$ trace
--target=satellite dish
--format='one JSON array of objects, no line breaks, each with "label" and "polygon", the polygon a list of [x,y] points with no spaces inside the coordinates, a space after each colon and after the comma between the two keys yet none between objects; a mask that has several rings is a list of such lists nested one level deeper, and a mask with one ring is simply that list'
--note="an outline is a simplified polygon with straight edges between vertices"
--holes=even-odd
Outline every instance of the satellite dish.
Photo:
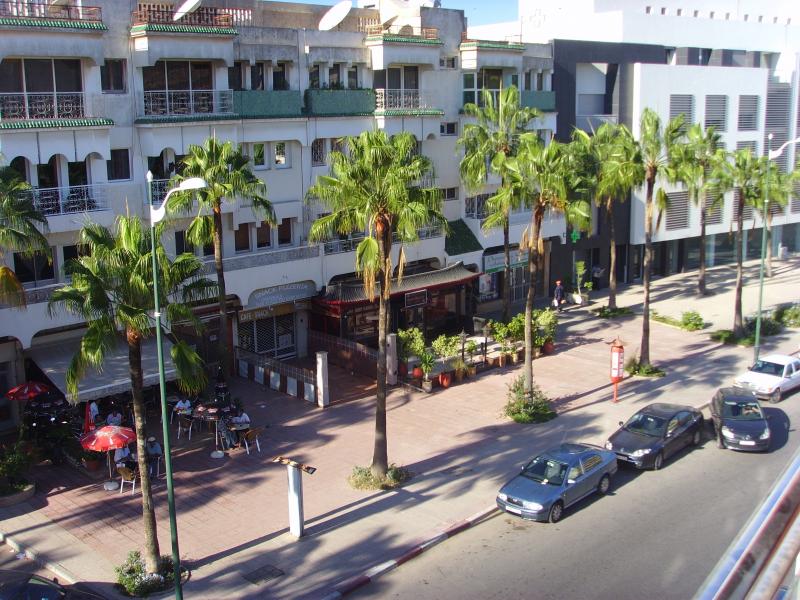
[{"label": "satellite dish", "polygon": [[192,12],[198,8],[202,0],[186,0],[176,11],[173,16],[173,21],[177,21],[186,15]]},{"label": "satellite dish", "polygon": [[351,9],[351,0],[342,0],[339,2],[326,12],[320,20],[318,27],[319,31],[326,31],[330,30],[342,22]]}]

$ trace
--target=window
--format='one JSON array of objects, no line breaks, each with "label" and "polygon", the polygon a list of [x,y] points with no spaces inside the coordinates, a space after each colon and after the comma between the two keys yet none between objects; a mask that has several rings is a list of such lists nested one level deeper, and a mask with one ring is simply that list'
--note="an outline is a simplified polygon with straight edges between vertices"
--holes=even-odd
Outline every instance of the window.
[{"label": "window", "polygon": [[349,89],[356,89],[359,87],[358,78],[358,70],[357,66],[353,66],[348,69],[347,75],[347,79],[348,83],[347,84]]},{"label": "window", "polygon": [[341,76],[341,64],[335,64],[328,69],[328,87],[333,89],[337,89],[342,87]]},{"label": "window", "polygon": [[262,62],[258,62],[251,66],[250,74],[251,76],[251,90],[265,90],[265,79],[266,65]]},{"label": "window", "polygon": [[462,77],[463,87],[463,102],[464,104],[476,102],[476,73],[464,73]]},{"label": "window", "polygon": [[289,245],[292,243],[292,224],[290,218],[283,218],[278,226],[278,246]]},{"label": "window", "polygon": [[602,463],[602,460],[600,456],[595,454],[589,456],[582,460],[583,472],[588,473]]},{"label": "window", "polygon": [[450,56],[448,57],[440,57],[439,64],[440,68],[449,69],[457,69],[457,60],[458,60],[456,56]]},{"label": "window", "polygon": [[758,124],[759,100],[759,96],[755,95],[739,95],[739,102],[738,125],[738,131],[753,131],[757,130]]},{"label": "window", "polygon": [[175,249],[176,255],[187,253],[194,254],[194,249],[186,236],[186,232],[182,230],[179,230],[174,232],[175,242]]},{"label": "window", "polygon": [[273,150],[273,164],[278,168],[290,168],[290,161],[288,160],[287,147],[287,142],[277,142],[272,144]]},{"label": "window", "polygon": [[14,253],[14,271],[19,281],[24,284],[30,284],[37,285],[53,281],[54,277],[53,252],[50,248],[46,253],[41,251],[37,251],[31,254]]},{"label": "window", "polygon": [[271,233],[272,229],[270,225],[263,221],[256,227],[256,248],[266,248],[271,246]]},{"label": "window", "polygon": [[458,134],[458,122],[444,122],[440,124],[440,134],[443,136],[454,136]]},{"label": "window", "polygon": [[524,89],[527,90],[531,90],[532,80],[532,72],[530,71],[526,71],[524,75]]},{"label": "window", "polygon": [[252,158],[254,167],[267,168],[265,157],[265,143],[254,143],[253,146],[253,156]]},{"label": "window", "polygon": [[727,104],[728,98],[724,95],[707,95],[705,99],[705,128],[714,127],[719,132],[723,132],[727,131]]},{"label": "window", "polygon": [[345,138],[331,138],[330,144],[332,153],[333,151],[343,153],[345,152]]},{"label": "window", "polygon": [[112,149],[110,152],[110,159],[106,161],[107,167],[107,177],[108,181],[121,180],[130,180],[130,168],[129,153],[128,149]]},{"label": "window", "polygon": [[668,206],[666,212],[666,230],[670,231],[689,227],[689,205],[688,194],[685,190],[668,194]]},{"label": "window", "polygon": [[204,244],[203,249],[203,256],[205,257],[214,256],[214,248],[213,241],[212,243]]},{"label": "window", "polygon": [[101,88],[104,93],[125,93],[126,89],[125,80],[125,59],[106,59],[104,65],[101,65]]},{"label": "window", "polygon": [[242,61],[235,61],[234,66],[228,68],[228,86],[230,90],[240,91],[244,89],[244,80],[245,82],[244,71],[245,63]]},{"label": "window", "polygon": [[670,101],[669,118],[670,120],[683,113],[685,117],[684,125],[682,130],[686,130],[694,121],[694,97],[691,95],[670,95]]},{"label": "window", "polygon": [[512,86],[519,88],[519,74],[515,73],[511,75],[510,80]]},{"label": "window", "polygon": [[63,247],[63,260],[65,265],[68,260],[76,260],[81,257],[85,256],[89,256],[90,252],[88,246],[81,244],[77,245],[68,245]]},{"label": "window", "polygon": [[283,91],[284,90],[289,90],[289,84],[287,75],[288,71],[288,65],[284,62],[279,62],[272,67],[272,76],[273,90]]},{"label": "window", "polygon": [[241,223],[234,233],[235,243],[235,252],[248,252],[250,249],[250,228],[248,223]]},{"label": "window", "polygon": [[580,465],[575,466],[571,467],[568,474],[567,479],[573,481],[577,480],[582,475]]},{"label": "window", "polygon": [[312,166],[324,166],[326,162],[325,142],[325,138],[318,138],[313,141],[311,147],[311,158]]},{"label": "window", "polygon": [[536,75],[536,85],[535,90],[538,91],[543,91],[544,89],[544,72],[542,71],[538,71]]},{"label": "window", "polygon": [[314,89],[320,89],[320,65],[314,65],[309,68],[309,88]]},{"label": "window", "polygon": [[442,197],[444,201],[451,200],[458,200],[458,187],[452,187],[450,188],[446,188],[442,189]]}]

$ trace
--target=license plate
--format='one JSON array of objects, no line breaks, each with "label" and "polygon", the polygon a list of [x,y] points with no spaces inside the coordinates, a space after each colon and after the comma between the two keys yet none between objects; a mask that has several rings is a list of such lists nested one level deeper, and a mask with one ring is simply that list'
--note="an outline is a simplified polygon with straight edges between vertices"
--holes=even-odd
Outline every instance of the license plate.
[{"label": "license plate", "polygon": [[755,441],[751,441],[744,440],[740,441],[740,445],[747,446],[753,446],[757,443]]},{"label": "license plate", "polygon": [[517,508],[510,506],[506,506],[506,510],[511,513],[519,515],[521,515],[521,510]]}]

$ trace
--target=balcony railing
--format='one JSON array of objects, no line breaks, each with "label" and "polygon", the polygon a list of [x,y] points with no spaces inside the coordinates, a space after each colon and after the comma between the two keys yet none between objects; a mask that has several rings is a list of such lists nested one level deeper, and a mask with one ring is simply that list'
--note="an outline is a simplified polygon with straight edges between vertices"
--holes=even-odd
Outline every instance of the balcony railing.
[{"label": "balcony railing", "polygon": [[100,7],[78,6],[71,4],[59,4],[44,2],[32,2],[24,0],[6,0],[0,2],[0,18],[21,19],[34,19],[46,21],[71,21],[85,23],[102,23],[102,11]]},{"label": "balcony railing", "polygon": [[160,90],[143,92],[143,116],[158,117],[225,114],[233,114],[233,90]]},{"label": "balcony railing", "polygon": [[438,29],[427,27],[414,27],[406,25],[401,26],[393,25],[386,27],[382,25],[373,25],[366,28],[366,32],[368,36],[395,36],[409,38],[417,38],[429,40],[439,40]]},{"label": "balcony railing", "polygon": [[[345,239],[335,240],[324,242],[323,247],[326,255],[350,252],[355,251],[357,246],[364,238],[366,234],[360,233],[354,233]],[[418,231],[419,240],[423,240],[430,239],[442,236],[443,232],[441,227],[437,225],[421,227]],[[401,241],[398,235],[395,231],[393,234],[393,243],[398,243]]]},{"label": "balcony railing", "polygon": [[31,200],[35,208],[45,215],[53,215],[108,210],[108,202],[107,185],[83,185],[53,188],[36,188],[23,192],[23,195]]},{"label": "balcony railing", "polygon": [[169,179],[161,179],[157,180],[153,180],[151,184],[152,198],[152,204],[155,206],[160,206],[163,202],[168,189]]},{"label": "balcony railing", "polygon": [[7,120],[53,119],[72,119],[85,117],[85,94],[81,92],[52,92],[48,93],[0,93],[0,119]]},{"label": "balcony railing", "polygon": [[436,108],[432,98],[419,90],[411,89],[376,89],[376,110],[398,110],[421,109],[432,109]]},{"label": "balcony railing", "polygon": [[[245,269],[296,261],[306,261],[319,256],[319,246],[314,245],[310,246],[294,246],[252,253],[245,253],[224,259],[224,267],[226,271]],[[208,257],[205,262],[204,272],[208,274],[214,274],[214,266],[213,257]]]},{"label": "balcony railing", "polygon": [[132,13],[132,26],[153,24],[186,25],[208,27],[229,28],[233,26],[233,19],[232,15],[221,11],[221,9],[210,7],[201,7],[196,10],[185,15],[176,21],[174,21],[174,12],[169,10],[147,9],[140,9]]}]

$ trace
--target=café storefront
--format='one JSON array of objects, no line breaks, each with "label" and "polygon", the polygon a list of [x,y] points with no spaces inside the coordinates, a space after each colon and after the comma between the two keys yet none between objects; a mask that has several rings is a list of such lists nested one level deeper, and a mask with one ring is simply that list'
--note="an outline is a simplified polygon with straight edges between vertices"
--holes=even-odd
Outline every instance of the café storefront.
[{"label": "caf\u00e9 storefront", "polygon": [[[464,329],[470,331],[474,312],[473,289],[478,274],[467,269],[463,263],[459,262],[441,269],[435,269],[402,277],[402,281],[393,280],[389,308],[390,319],[389,330],[395,332],[399,329],[418,327],[423,331],[426,339],[431,340],[443,333],[454,334]],[[328,287],[324,296],[316,298],[313,303],[312,329],[375,347],[378,339],[378,304],[377,297],[372,301],[366,297],[362,280],[351,280],[333,284]]]}]

